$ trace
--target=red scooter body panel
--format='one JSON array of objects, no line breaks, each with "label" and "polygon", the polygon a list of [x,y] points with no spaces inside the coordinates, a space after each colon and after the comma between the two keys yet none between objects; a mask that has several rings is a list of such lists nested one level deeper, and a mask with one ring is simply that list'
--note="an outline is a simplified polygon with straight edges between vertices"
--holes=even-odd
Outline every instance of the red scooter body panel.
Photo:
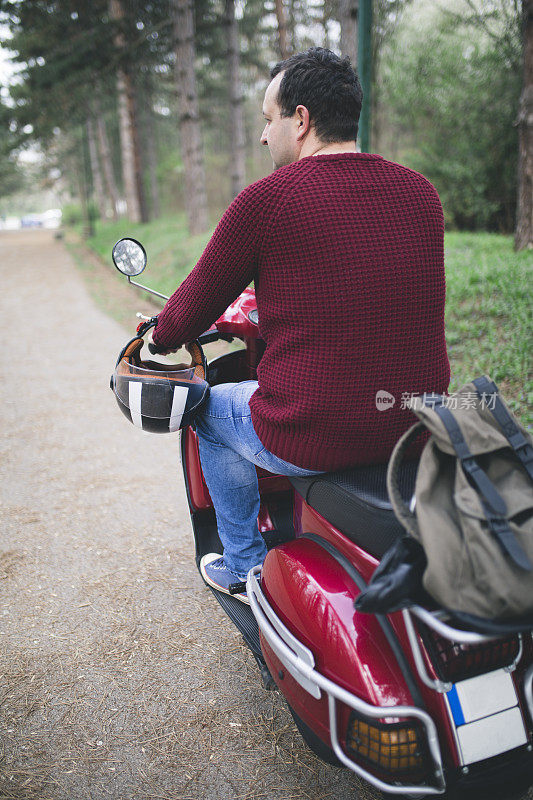
[{"label": "red scooter body panel", "polygon": [[306,532],[312,532],[320,536],[333,545],[344,555],[355,564],[359,572],[365,581],[369,581],[378,564],[378,560],[362,549],[344,535],[327,520],[305,502],[299,494],[295,493],[293,521],[297,538]]},{"label": "red scooter body panel", "polygon": [[[375,616],[355,613],[352,606],[352,623],[360,635],[372,640],[376,650],[368,650],[368,662],[351,660],[348,669],[354,672],[364,666],[366,674],[365,681],[369,686],[373,684],[382,689],[381,700],[374,699],[370,694],[366,696],[356,689],[353,676],[351,689],[357,695],[371,703],[382,705],[396,704],[403,702],[409,706],[413,703],[394,657]],[[315,533],[333,545],[350,560],[364,580],[368,583],[379,561],[350,540],[303,500],[299,494],[295,492],[294,513],[294,525],[297,538],[307,531]],[[446,704],[443,695],[431,690],[419,681],[401,612],[389,615],[390,621],[418,685],[427,710],[437,723],[444,760],[448,766],[458,766],[459,758],[454,735],[450,725]],[[433,678],[438,677],[422,643],[427,673]],[[359,646],[365,639],[360,637],[357,641],[357,656],[361,656]],[[279,601],[280,593],[276,587],[272,602]],[[394,675],[395,683],[387,684],[389,671]],[[339,674],[327,674],[344,685]],[[328,659],[328,647],[324,647],[322,658]],[[308,645],[316,657],[316,643]],[[286,621],[289,617],[279,608],[280,616]],[[295,692],[306,693],[297,683]],[[332,658],[329,663],[337,667],[338,660]],[[322,560],[325,565],[327,554],[322,551]],[[301,717],[312,727],[312,722],[308,722],[304,712]],[[298,538],[294,544],[309,540]],[[354,587],[354,599],[360,590]],[[292,630],[294,623],[290,621],[287,626]]]},{"label": "red scooter body panel", "polygon": [[255,296],[255,290],[248,286],[242,293],[226,310],[216,322],[215,326],[221,333],[230,335],[244,340],[260,338],[258,325],[250,319],[250,312],[257,311],[257,304]]},{"label": "red scooter body panel", "polygon": [[[297,638],[311,650],[315,658],[316,669],[322,674],[369,703],[384,706],[411,705],[412,701],[393,654],[381,628],[373,616],[355,612],[353,602],[359,590],[337,561],[311,540],[301,538],[270,550],[264,563],[262,573],[262,585],[265,595],[280,618]],[[279,661],[263,638],[262,648],[271,673],[296,713],[330,746],[327,699],[315,699],[296,682]],[[338,705],[339,729],[342,741],[347,728],[349,711],[345,706]]]},{"label": "red scooter body panel", "polygon": [[398,672],[396,662],[385,637],[372,616],[355,612],[353,602],[360,591],[338,562],[313,541],[303,538],[271,549],[265,560],[262,572],[262,587],[271,604],[282,620],[301,642],[311,649],[314,655],[317,669],[323,674],[374,705],[411,705],[411,697]]},{"label": "red scooter body panel", "polygon": [[[185,437],[184,450],[186,463],[185,468],[188,480],[190,502],[193,510],[199,510],[212,508],[213,504],[202,472],[198,448],[198,439],[196,433],[188,426],[181,434]],[[291,490],[291,485],[286,477],[274,475],[257,467],[260,493],[264,494]]]}]

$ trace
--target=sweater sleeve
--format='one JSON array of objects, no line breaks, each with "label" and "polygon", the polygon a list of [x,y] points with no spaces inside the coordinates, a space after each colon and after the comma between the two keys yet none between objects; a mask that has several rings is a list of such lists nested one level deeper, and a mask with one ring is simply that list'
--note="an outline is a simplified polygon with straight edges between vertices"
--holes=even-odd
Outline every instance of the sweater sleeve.
[{"label": "sweater sleeve", "polygon": [[153,334],[153,341],[161,347],[174,348],[195,338],[208,329],[253,279],[257,268],[260,244],[264,203],[259,182],[244,189],[227,209],[195,267],[170,298],[158,318],[158,322]]}]

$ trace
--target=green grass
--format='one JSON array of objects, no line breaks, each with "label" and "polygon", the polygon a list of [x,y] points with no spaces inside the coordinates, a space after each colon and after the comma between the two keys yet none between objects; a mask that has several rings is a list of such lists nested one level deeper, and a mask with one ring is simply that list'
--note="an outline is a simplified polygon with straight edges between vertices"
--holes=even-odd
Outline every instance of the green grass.
[{"label": "green grass", "polygon": [[532,306],[533,264],[533,251],[514,252],[511,237],[494,234],[482,234],[448,233],[445,239],[447,286],[446,319],[446,332],[452,371],[452,390],[483,373],[489,374],[501,388],[505,397],[524,422],[532,422],[533,394],[533,377],[531,357],[533,349]]},{"label": "green grass", "polygon": [[190,271],[200,256],[213,231],[193,237],[188,235],[185,215],[177,214],[170,218],[164,217],[148,223],[131,223],[123,220],[118,222],[96,223],[95,235],[88,239],[87,243],[106,263],[111,264],[111,251],[114,244],[120,238],[129,236],[140,241],[146,249],[148,260],[147,272],[139,279],[142,283],[145,278],[148,285],[166,295],[172,294],[179,284]]},{"label": "green grass", "polygon": [[[490,375],[497,383],[513,409],[526,424],[533,422],[533,373],[531,367],[531,354],[533,350],[532,315],[533,251],[513,252],[512,237],[495,234],[473,233],[447,233],[445,239],[445,251],[447,282],[446,329],[452,373],[451,391],[483,373]],[[111,249],[117,239],[128,235],[141,240],[148,254],[148,270],[141,280],[165,294],[170,295],[195,264],[208,240],[210,233],[194,237],[187,235],[185,215],[176,215],[146,224],[133,224],[122,221],[115,223],[97,223],[96,232],[87,242],[107,263],[111,265]]]}]

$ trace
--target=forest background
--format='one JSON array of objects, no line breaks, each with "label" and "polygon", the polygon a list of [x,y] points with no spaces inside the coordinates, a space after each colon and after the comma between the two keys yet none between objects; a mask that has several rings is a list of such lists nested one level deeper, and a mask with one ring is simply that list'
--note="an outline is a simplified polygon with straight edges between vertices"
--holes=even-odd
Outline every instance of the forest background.
[{"label": "forest background", "polygon": [[280,59],[314,45],[327,46],[357,64],[358,28],[363,2],[372,7],[371,92],[366,101],[371,108],[370,150],[422,172],[435,184],[442,200],[446,219],[447,335],[455,386],[483,371],[501,383],[515,409],[526,421],[533,406],[533,381],[528,378],[532,345],[531,301],[533,230],[533,0],[193,0],[92,0],[0,0],[0,39],[15,71],[0,89],[0,219],[43,211],[52,204],[62,206],[64,223],[75,227],[107,262],[113,241],[128,233],[144,241],[151,262],[150,283],[168,295],[193,266],[222,212],[241,188],[272,171],[268,150],[258,142],[264,124],[260,108],[270,69]]},{"label": "forest background", "polygon": [[[134,223],[185,210],[191,234],[207,230],[238,190],[272,169],[267,150],[258,145],[262,127],[261,102],[270,67],[281,58],[316,44],[328,47],[357,61],[358,0],[166,0],[162,3],[133,0],[57,0],[0,0],[0,22],[3,40],[18,70],[10,86],[2,87],[0,109],[0,213],[38,210],[41,189],[55,188],[68,218],[85,216],[88,222],[126,217]],[[512,232],[516,229],[520,174],[528,170],[519,161],[521,120],[532,85],[531,65],[524,58],[532,17],[531,0],[373,0],[371,150],[422,172],[436,185],[442,199],[449,229]],[[527,231],[519,246],[532,244],[533,232]]]}]

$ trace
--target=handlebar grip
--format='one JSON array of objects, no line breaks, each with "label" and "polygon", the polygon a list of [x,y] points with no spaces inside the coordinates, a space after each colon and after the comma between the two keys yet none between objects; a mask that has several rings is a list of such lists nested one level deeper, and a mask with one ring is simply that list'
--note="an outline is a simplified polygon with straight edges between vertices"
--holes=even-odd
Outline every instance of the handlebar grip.
[{"label": "handlebar grip", "polygon": [[199,335],[198,340],[202,345],[221,340],[231,343],[233,341],[233,337],[227,334],[220,333],[217,329],[213,330],[210,329]]}]

